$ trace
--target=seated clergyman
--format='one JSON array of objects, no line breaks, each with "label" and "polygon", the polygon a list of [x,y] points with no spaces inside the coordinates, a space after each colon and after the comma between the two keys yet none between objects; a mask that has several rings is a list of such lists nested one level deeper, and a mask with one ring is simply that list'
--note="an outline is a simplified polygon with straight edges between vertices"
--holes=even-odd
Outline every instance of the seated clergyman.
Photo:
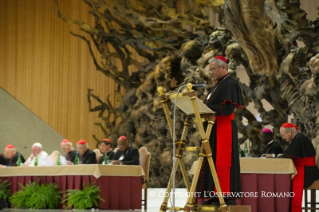
[{"label": "seated clergyman", "polygon": [[74,164],[77,152],[73,149],[72,144],[69,140],[65,139],[61,142],[61,148],[62,150],[65,154],[65,158],[67,162],[68,165]]},{"label": "seated clergyman", "polygon": [[301,211],[302,202],[303,194],[303,189],[307,188],[312,185],[314,181],[318,180],[319,176],[319,171],[316,165],[315,160],[316,153],[313,145],[310,139],[301,133],[298,132],[298,128],[296,125],[289,123],[284,123],[280,129],[280,133],[283,139],[289,143],[289,145],[284,154],[277,155],[279,157],[292,159],[296,169],[297,173],[292,180],[292,191],[294,194],[291,200],[291,211]]},{"label": "seated clergyman", "polygon": [[97,163],[96,156],[95,152],[90,149],[86,141],[85,140],[81,140],[77,142],[77,148],[79,155],[79,164],[95,164]]},{"label": "seated clergyman", "polygon": [[42,150],[42,145],[39,143],[34,143],[31,148],[32,152],[30,156],[24,164],[26,166],[35,166],[35,162],[37,161],[37,166],[44,166],[45,164],[40,161],[43,159],[49,157],[48,153]]},{"label": "seated clergyman", "polygon": [[129,144],[127,138],[124,136],[120,136],[118,139],[117,143],[119,148],[115,155],[113,162],[113,164],[120,165],[139,165],[139,154],[138,149],[130,145]]},{"label": "seated clergyman", "polygon": [[6,166],[17,166],[17,162],[20,155],[21,162],[20,160],[21,166],[25,161],[25,160],[23,156],[18,152],[17,152],[15,147],[13,145],[9,144],[5,147],[5,156]]},{"label": "seated clergyman", "polygon": [[107,138],[103,139],[100,143],[100,149],[103,155],[100,160],[99,163],[102,164],[105,160],[105,154],[107,154],[109,162],[110,161],[112,161],[115,155],[115,154],[112,149],[111,146],[111,140]]},{"label": "seated clergyman", "polygon": [[265,144],[266,146],[261,154],[261,157],[277,157],[278,154],[282,154],[283,153],[283,149],[279,143],[273,139],[273,133],[270,129],[266,128],[265,128],[261,131],[260,135],[260,139],[261,143]]}]

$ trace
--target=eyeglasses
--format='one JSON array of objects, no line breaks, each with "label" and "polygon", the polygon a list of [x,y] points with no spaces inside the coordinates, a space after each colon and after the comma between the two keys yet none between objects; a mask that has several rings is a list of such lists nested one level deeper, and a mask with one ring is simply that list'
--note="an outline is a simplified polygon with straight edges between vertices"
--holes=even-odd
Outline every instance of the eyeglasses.
[{"label": "eyeglasses", "polygon": [[210,68],[209,71],[212,72],[216,71],[216,70],[221,67],[223,66],[219,66],[215,68]]}]

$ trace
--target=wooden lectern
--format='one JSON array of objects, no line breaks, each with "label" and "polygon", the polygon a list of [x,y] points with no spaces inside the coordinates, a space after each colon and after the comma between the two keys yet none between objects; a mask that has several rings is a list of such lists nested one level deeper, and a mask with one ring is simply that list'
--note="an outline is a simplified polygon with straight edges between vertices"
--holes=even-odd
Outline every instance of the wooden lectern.
[{"label": "wooden lectern", "polygon": [[[164,111],[169,127],[170,132],[173,138],[173,125],[169,109],[167,103],[169,97],[174,103],[175,97],[176,99],[176,104],[181,110],[187,114],[185,121],[181,139],[175,143],[176,147],[175,155],[177,156],[175,169],[172,172],[166,190],[166,194],[170,194],[173,181],[172,177],[174,172],[176,172],[179,165],[180,167],[188,194],[195,194],[195,191],[204,157],[207,157],[217,192],[221,193],[221,188],[218,179],[212,155],[209,139],[215,119],[215,113],[200,100],[196,96],[191,83],[187,83],[187,87],[189,91],[185,93],[180,93],[176,98],[176,94],[164,94],[162,86],[158,88],[159,96],[160,96]],[[197,122],[202,140],[202,144],[200,148],[198,164],[196,171],[193,178],[192,184],[190,185],[182,158],[183,151],[186,150],[185,143],[188,128],[193,118]],[[237,206],[227,206],[222,195],[219,195],[220,209],[213,206],[204,206],[200,207],[200,211],[220,211],[222,212],[249,211]],[[193,195],[189,195],[186,204],[183,208],[175,207],[175,210],[193,211],[197,211],[197,205],[195,202]],[[167,208],[167,203],[170,195],[165,195],[163,202],[160,209],[160,212],[164,212],[167,210],[172,210],[172,208]],[[204,130],[202,119],[204,119],[208,121],[206,132]],[[238,207],[239,211],[235,208]]]}]

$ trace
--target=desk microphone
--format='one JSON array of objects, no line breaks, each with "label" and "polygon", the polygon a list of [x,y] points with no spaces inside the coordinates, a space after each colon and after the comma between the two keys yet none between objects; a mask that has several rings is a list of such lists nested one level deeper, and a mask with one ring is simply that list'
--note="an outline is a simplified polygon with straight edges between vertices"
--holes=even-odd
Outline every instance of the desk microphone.
[{"label": "desk microphone", "polygon": [[194,84],[191,86],[196,87],[201,87],[205,88],[206,86],[206,84]]}]

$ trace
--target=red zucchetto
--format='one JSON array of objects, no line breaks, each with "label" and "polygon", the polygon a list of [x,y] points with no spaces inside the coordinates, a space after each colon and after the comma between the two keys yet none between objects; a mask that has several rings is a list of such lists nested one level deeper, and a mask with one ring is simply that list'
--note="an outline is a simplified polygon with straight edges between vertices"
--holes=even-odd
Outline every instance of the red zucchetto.
[{"label": "red zucchetto", "polygon": [[111,143],[110,139],[106,138],[106,139],[101,140],[109,143]]},{"label": "red zucchetto", "polygon": [[11,149],[16,148],[11,144],[9,144],[4,148]]},{"label": "red zucchetto", "polygon": [[123,139],[126,140],[128,139],[124,136],[120,136],[119,139]]},{"label": "red zucchetto", "polygon": [[84,140],[80,140],[76,143],[79,144],[84,145],[88,143]]},{"label": "red zucchetto", "polygon": [[285,128],[295,128],[296,130],[297,131],[298,131],[298,127],[296,125],[286,122],[288,123],[285,123],[280,127]]},{"label": "red zucchetto", "polygon": [[227,61],[225,57],[221,56],[214,56],[215,59],[218,59],[224,61],[227,65]]},{"label": "red zucchetto", "polygon": [[67,139],[65,139],[60,143],[69,143],[71,142]]}]

